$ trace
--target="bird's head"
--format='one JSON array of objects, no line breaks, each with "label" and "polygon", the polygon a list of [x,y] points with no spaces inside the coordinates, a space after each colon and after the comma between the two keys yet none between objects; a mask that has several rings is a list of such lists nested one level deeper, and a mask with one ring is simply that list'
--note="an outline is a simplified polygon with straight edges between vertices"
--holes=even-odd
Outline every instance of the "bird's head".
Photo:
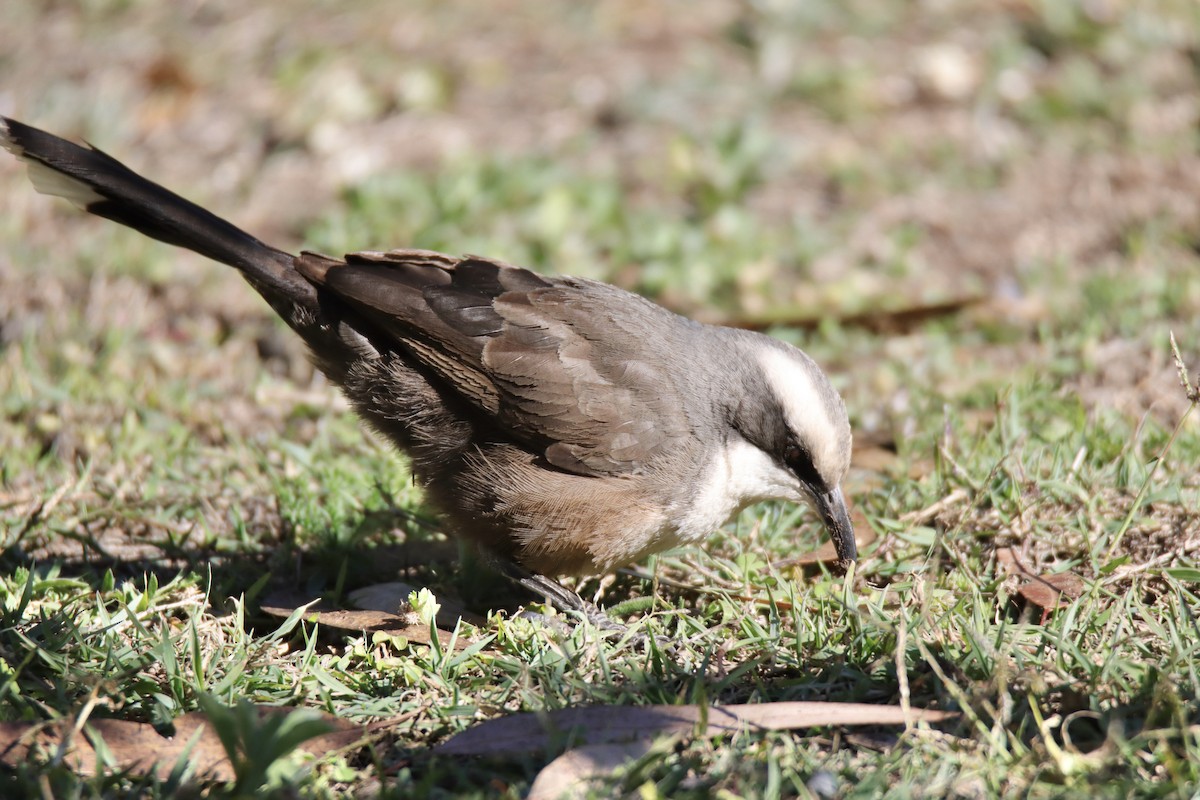
[{"label": "bird's head", "polygon": [[841,563],[857,560],[855,538],[841,486],[850,465],[852,436],[844,402],[825,375],[811,358],[796,348],[765,336],[753,335],[743,364],[747,390],[733,407],[732,427],[748,442],[764,454],[769,465],[761,476],[763,498],[813,502],[828,530]]}]

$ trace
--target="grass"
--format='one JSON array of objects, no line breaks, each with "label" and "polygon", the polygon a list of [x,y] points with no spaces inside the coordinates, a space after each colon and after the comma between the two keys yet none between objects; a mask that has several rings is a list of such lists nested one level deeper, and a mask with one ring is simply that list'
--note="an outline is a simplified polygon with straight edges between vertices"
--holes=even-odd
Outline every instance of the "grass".
[{"label": "grass", "polygon": [[[548,80],[537,30],[552,29],[570,48],[563,85],[536,83],[546,99],[508,93],[504,72],[478,54],[496,33],[446,3],[414,10],[416,21],[460,33],[405,61],[369,9],[338,17],[335,35],[363,43],[364,153],[382,137],[372,124],[417,115],[430,130],[460,117],[487,132],[466,152],[344,180],[335,192],[315,178],[301,213],[269,181],[299,152],[311,176],[338,154],[321,153],[305,77],[340,63],[318,46],[237,49],[237,36],[212,38],[238,79],[203,73],[245,120],[271,106],[278,129],[239,131],[258,161],[236,147],[206,187],[218,196],[244,162],[251,208],[259,175],[273,192],[269,227],[325,251],[412,246],[492,255],[539,269],[604,278],[709,318],[822,322],[776,330],[826,366],[846,398],[863,456],[846,489],[876,534],[851,588],[828,573],[779,565],[822,541],[808,509],[751,508],[700,549],[663,554],[612,580],[580,583],[637,631],[670,639],[675,649],[512,617],[520,598],[444,539],[400,459],[366,433],[237,277],[36,197],[13,169],[0,179],[0,595],[0,721],[32,723],[112,716],[166,727],[183,713],[203,708],[244,752],[235,783],[203,789],[207,795],[520,797],[555,753],[483,760],[438,758],[429,750],[458,731],[503,714],[578,706],[828,700],[955,708],[962,721],[936,730],[821,730],[662,741],[593,788],[596,797],[786,797],[844,797],[1191,797],[1200,787],[1200,597],[1200,431],[1171,361],[1170,331],[1194,373],[1200,361],[1195,199],[1195,9],[1169,0],[1135,8],[1039,2],[1006,11],[964,2],[929,11],[817,2],[796,13],[767,2],[696,14],[694,37],[663,34],[677,67],[595,105],[570,105],[586,73],[619,74],[606,53],[654,19],[524,9],[492,24],[539,56],[507,66],[525,81]],[[351,590],[398,577],[491,616],[460,636],[492,635],[488,649],[462,652],[269,617],[262,600],[281,588],[346,603]],[[180,147],[200,113],[156,137],[130,135],[129,119],[169,119],[183,89],[158,84],[140,101],[122,73],[96,69],[95,81],[115,102],[70,121],[117,157],[131,136],[193,179],[210,174],[206,153]],[[0,771],[2,796],[93,797],[195,793],[179,776],[77,775],[52,756]],[[245,703],[322,711],[357,721],[400,719],[372,748],[313,761],[294,748],[309,721],[267,724],[238,710]],[[939,93],[936,77],[906,72],[930,43],[949,41],[978,56],[976,87],[964,98]],[[152,4],[88,5],[89,37],[189,29],[197,21],[156,17]],[[983,300],[889,336],[841,321],[853,314],[965,297]],[[1084,591],[1049,615],[1022,600],[1006,548],[1035,574],[1074,573]],[[64,77],[44,94],[28,75],[28,121],[87,106]],[[410,100],[420,69],[437,78],[436,99]],[[278,102],[255,94],[259,74],[282,75]],[[300,36],[325,15],[308,8],[279,37]],[[548,134],[566,117],[586,119],[569,137]],[[505,113],[486,118],[475,85]],[[241,219],[228,196],[213,208]]]}]

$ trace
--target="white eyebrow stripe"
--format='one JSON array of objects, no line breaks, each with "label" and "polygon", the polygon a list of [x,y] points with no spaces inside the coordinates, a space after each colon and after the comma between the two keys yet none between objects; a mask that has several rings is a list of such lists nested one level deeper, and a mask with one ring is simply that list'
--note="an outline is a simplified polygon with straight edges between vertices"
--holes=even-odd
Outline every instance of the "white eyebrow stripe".
[{"label": "white eyebrow stripe", "polygon": [[801,360],[808,358],[800,354],[792,355],[774,347],[763,349],[758,356],[760,365],[768,385],[781,405],[787,424],[817,451],[811,453],[816,465],[836,463],[838,459],[838,428],[833,419],[825,395],[816,384],[818,368]]}]

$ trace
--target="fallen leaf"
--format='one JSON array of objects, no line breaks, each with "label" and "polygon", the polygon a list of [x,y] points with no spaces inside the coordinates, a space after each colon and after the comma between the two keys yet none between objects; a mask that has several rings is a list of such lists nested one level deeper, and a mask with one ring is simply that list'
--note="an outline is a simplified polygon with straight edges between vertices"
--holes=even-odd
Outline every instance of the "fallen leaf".
[{"label": "fallen leaf", "polygon": [[941,302],[930,303],[914,302],[907,306],[884,309],[875,308],[868,311],[850,314],[824,311],[820,312],[797,313],[785,311],[751,318],[725,319],[721,320],[709,319],[705,321],[744,329],[762,331],[777,327],[783,327],[814,330],[827,321],[835,321],[843,328],[858,328],[879,334],[899,334],[912,331],[932,320],[955,315],[987,302],[987,298],[980,296],[966,296]]},{"label": "fallen leaf", "polygon": [[[236,776],[225,749],[214,727],[202,712],[189,712],[172,721],[173,735],[163,736],[150,724],[118,719],[92,718],[77,735],[69,735],[76,721],[68,719],[49,725],[9,722],[0,722],[0,762],[14,767],[31,759],[55,757],[67,736],[70,737],[62,761],[78,775],[90,776],[106,772],[128,771],[137,774],[154,774],[161,779],[168,778],[181,757],[185,757],[197,780],[232,781]],[[365,729],[351,722],[315,711],[333,729],[329,732],[306,740],[297,748],[316,756],[351,745],[365,735]],[[260,706],[257,710],[261,716],[291,713],[296,709]]]},{"label": "fallen leaf", "polygon": [[191,93],[196,90],[197,84],[181,62],[170,56],[161,55],[142,70],[142,78],[151,89],[157,91],[173,91]]},{"label": "fallen leaf", "polygon": [[1019,555],[1014,547],[1009,546],[998,548],[995,552],[997,565],[1002,572],[1009,575],[1018,574],[1030,574],[1024,566]]},{"label": "fallen leaf", "polygon": [[704,707],[695,705],[599,706],[562,709],[547,713],[519,713],[486,721],[460,733],[435,748],[434,752],[443,755],[490,755],[524,753],[544,750],[556,744],[585,745],[622,743],[673,734],[691,735],[702,725],[701,736],[750,730],[770,731],[812,727],[905,724],[909,722],[937,722],[958,717],[957,713],[937,710],[910,709],[907,719],[904,710],[898,706],[851,703],[815,702],[777,702],[769,703]]},{"label": "fallen leaf", "polygon": [[[1082,579],[1077,574],[1065,572],[1037,576],[1023,583],[1017,590],[1018,595],[1027,602],[1047,611],[1051,611],[1069,605],[1069,600],[1081,597],[1085,587]],[[1063,599],[1064,594],[1067,599]]]},{"label": "fallen leaf", "polygon": [[902,474],[913,480],[919,479],[933,473],[935,468],[933,461],[927,458],[909,458],[907,469],[900,473],[897,468],[902,464],[898,452],[898,445],[893,436],[877,434],[856,434],[853,443],[851,463],[852,470],[848,481],[863,480],[862,473],[875,473],[879,475]]},{"label": "fallen leaf", "polygon": [[873,446],[860,446],[856,443],[852,455],[852,464],[854,468],[873,472],[884,473],[891,471],[899,461],[899,457],[895,450],[887,447]]},{"label": "fallen leaf", "polygon": [[645,740],[631,743],[591,745],[570,750],[552,761],[540,771],[530,788],[526,800],[556,800],[587,797],[590,779],[607,776],[623,765],[646,754],[654,746],[651,740]]},{"label": "fallen leaf", "polygon": [[[392,581],[363,587],[350,592],[347,597],[356,608],[364,610],[384,612],[409,618],[409,610],[408,599],[411,593],[418,591],[418,587],[399,581]],[[436,616],[436,623],[439,628],[452,631],[460,619],[478,627],[485,625],[487,621],[482,617],[468,611],[460,604],[438,596],[439,610]]]},{"label": "fallen leaf", "polygon": [[998,571],[1008,575],[1025,579],[1016,589],[1016,596],[1026,603],[1043,610],[1041,622],[1044,624],[1052,612],[1069,604],[1069,600],[1081,597],[1086,587],[1084,581],[1078,574],[1069,571],[1057,573],[1039,574],[1030,569],[1024,562],[1016,547],[1000,547],[995,553]]},{"label": "fallen leaf", "polygon": [[1011,546],[997,549],[995,554],[998,570],[1002,573],[1024,579],[1016,590],[1017,596],[1028,603],[1049,612],[1065,606],[1069,600],[1081,597],[1086,587],[1084,580],[1076,573],[1069,571],[1057,573],[1039,574],[1026,565],[1017,549]]},{"label": "fallen leaf", "polygon": [[[406,638],[410,643],[427,644],[432,642],[430,626],[419,621],[415,615],[402,615],[385,611],[352,609],[335,609],[326,601],[318,600],[305,615],[305,619],[340,632],[354,634],[365,632],[379,632]],[[298,608],[312,602],[298,593],[285,591],[274,593],[264,600],[260,609],[269,616],[286,619]],[[450,632],[437,628],[436,633],[439,643],[444,647],[449,647],[453,638]],[[461,650],[472,643],[465,637],[459,636],[454,645]]]}]

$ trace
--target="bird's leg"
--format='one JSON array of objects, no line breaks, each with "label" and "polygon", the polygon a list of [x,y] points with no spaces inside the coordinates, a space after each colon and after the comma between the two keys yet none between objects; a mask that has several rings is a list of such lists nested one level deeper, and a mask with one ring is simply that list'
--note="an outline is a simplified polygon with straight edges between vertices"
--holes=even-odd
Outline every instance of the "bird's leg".
[{"label": "bird's leg", "polygon": [[513,562],[506,559],[497,559],[494,563],[497,569],[511,580],[545,599],[555,608],[561,612],[568,613],[574,612],[582,615],[598,629],[608,631],[624,631],[626,627],[609,618],[600,608],[584,599],[558,582],[546,576],[532,573]]},{"label": "bird's leg", "polygon": [[[505,572],[509,577],[526,588],[544,596],[559,610],[565,612],[577,612],[585,616],[594,627],[601,631],[608,633],[615,632],[623,634],[629,634],[629,627],[610,618],[598,606],[583,599],[577,593],[569,590],[556,581],[545,576],[530,573],[513,564],[514,572]],[[676,643],[664,637],[654,636],[654,640],[664,653],[673,656],[676,652]],[[636,646],[646,642],[651,637],[645,633],[636,633],[628,641]]]}]

